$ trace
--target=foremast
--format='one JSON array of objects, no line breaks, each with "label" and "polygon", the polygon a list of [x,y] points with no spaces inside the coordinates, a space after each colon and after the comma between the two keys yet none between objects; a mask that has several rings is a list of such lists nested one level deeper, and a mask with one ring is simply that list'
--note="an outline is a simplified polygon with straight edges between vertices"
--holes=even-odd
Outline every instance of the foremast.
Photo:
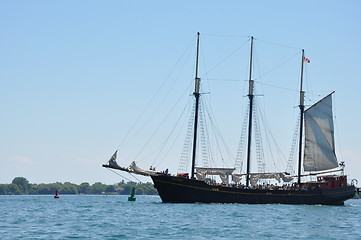
[{"label": "foremast", "polygon": [[252,131],[252,127],[253,107],[253,102],[254,96],[253,92],[254,86],[254,80],[252,80],[252,73],[253,53],[253,42],[254,38],[252,35],[251,40],[250,60],[249,83],[249,91],[248,95],[249,101],[249,114],[248,133],[248,137],[247,156],[247,165],[246,182],[246,186],[249,187],[250,177],[250,169],[251,151]]},{"label": "foremast", "polygon": [[201,80],[198,76],[198,67],[199,47],[199,40],[200,34],[198,31],[197,36],[197,41],[196,58],[196,62],[195,81],[195,88],[193,94],[195,98],[196,102],[195,107],[195,113],[194,126],[193,145],[192,160],[191,175],[191,179],[194,179],[196,153],[197,137],[198,120],[199,102],[200,93],[199,92],[200,84],[200,80]]}]

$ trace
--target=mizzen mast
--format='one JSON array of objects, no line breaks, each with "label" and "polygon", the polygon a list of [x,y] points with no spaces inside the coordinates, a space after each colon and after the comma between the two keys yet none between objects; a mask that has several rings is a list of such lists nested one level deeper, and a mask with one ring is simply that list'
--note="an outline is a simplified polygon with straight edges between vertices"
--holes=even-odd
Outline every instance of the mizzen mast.
[{"label": "mizzen mast", "polygon": [[198,31],[197,36],[197,41],[196,60],[196,64],[195,83],[195,88],[193,94],[195,98],[196,102],[195,111],[194,128],[193,147],[192,160],[191,175],[191,179],[194,179],[195,164],[196,154],[197,134],[198,122],[199,100],[200,95],[199,91],[200,85],[200,80],[201,80],[198,76],[198,67],[199,47],[199,40],[200,34]]},{"label": "mizzen mast", "polygon": [[300,110],[300,130],[299,147],[298,166],[298,184],[302,183],[301,182],[301,172],[302,154],[302,140],[303,130],[304,112],[304,94],[305,92],[303,90],[303,77],[304,61],[305,57],[304,56],[304,49],[302,49],[302,59],[301,66],[300,85],[300,102],[299,106]]}]

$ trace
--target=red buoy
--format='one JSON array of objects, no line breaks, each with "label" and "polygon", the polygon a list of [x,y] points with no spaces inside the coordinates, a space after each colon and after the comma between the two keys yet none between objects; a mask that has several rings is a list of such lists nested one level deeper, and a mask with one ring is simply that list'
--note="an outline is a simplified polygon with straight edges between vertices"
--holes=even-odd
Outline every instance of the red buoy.
[{"label": "red buoy", "polygon": [[59,198],[58,191],[56,188],[56,195],[55,193],[54,198]]}]

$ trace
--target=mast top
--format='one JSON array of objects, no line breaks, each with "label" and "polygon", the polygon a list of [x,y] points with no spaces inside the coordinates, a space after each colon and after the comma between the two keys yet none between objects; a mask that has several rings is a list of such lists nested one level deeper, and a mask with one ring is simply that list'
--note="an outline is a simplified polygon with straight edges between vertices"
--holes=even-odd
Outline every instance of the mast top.
[{"label": "mast top", "polygon": [[303,90],[303,82],[304,62],[305,57],[304,56],[304,49],[302,49],[302,56],[301,69],[300,84],[300,106],[304,106],[304,96],[305,92]]},{"label": "mast top", "polygon": [[250,58],[250,63],[249,80],[249,92],[248,96],[253,96],[254,84],[254,80],[252,78],[252,73],[253,57],[253,42],[254,38],[255,37],[251,36],[251,41]]},{"label": "mast top", "polygon": [[199,51],[199,46],[200,34],[201,33],[197,32],[197,41],[196,58],[196,64],[195,81],[195,85],[194,92],[194,96],[199,96],[200,82],[201,79],[198,76],[198,67]]}]

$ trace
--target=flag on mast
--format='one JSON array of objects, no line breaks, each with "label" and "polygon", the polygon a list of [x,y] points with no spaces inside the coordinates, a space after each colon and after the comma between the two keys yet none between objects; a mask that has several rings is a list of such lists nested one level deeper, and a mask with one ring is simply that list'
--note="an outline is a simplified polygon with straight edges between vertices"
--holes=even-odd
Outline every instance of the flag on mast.
[{"label": "flag on mast", "polygon": [[310,63],[310,59],[309,59],[305,57],[304,56],[304,61],[308,63]]}]

